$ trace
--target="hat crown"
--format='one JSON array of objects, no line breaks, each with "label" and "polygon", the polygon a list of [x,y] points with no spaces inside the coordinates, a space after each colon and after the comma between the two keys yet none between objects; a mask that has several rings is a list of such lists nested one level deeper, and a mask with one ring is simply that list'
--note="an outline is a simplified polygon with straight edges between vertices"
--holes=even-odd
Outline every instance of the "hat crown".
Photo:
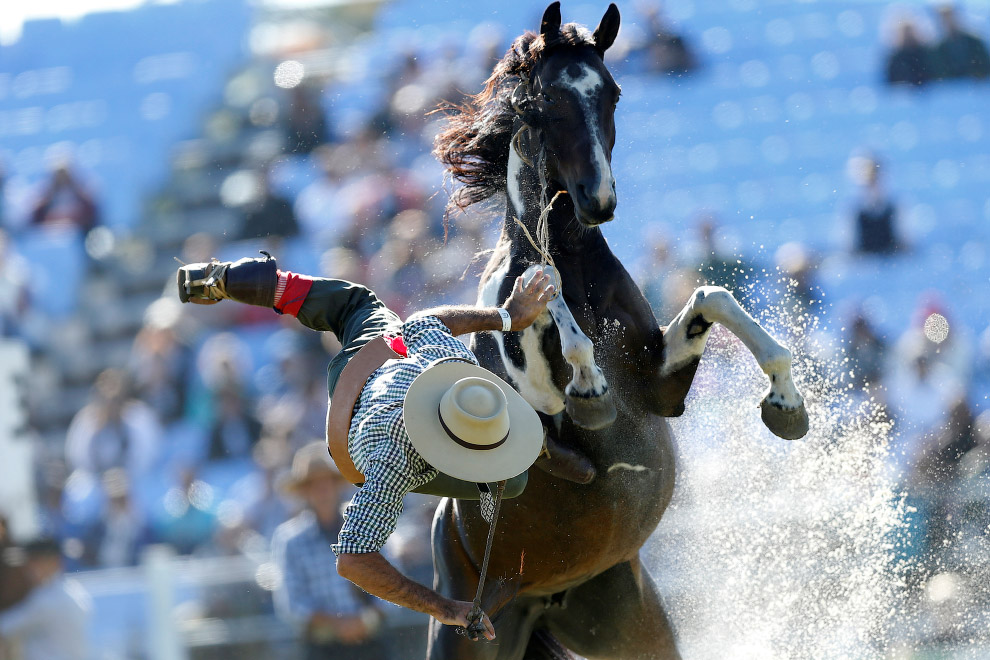
[{"label": "hat crown", "polygon": [[509,432],[509,416],[505,395],[497,385],[485,379],[477,377],[467,377],[459,380],[450,387],[441,399],[438,411],[441,421],[450,435],[460,443],[482,449],[488,446],[500,444]]},{"label": "hat crown", "polygon": [[459,388],[455,394],[455,403],[466,413],[480,419],[490,419],[497,415],[505,406],[504,395],[498,397],[501,393],[498,388],[481,383],[470,382]]}]

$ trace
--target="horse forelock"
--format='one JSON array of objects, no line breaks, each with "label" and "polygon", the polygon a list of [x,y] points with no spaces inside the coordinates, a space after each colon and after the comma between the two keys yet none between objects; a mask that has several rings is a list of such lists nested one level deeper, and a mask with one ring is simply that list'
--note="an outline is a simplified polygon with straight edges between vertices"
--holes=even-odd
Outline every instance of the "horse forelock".
[{"label": "horse forelock", "polygon": [[448,177],[463,185],[451,193],[447,212],[462,210],[506,190],[506,175],[513,125],[516,115],[511,103],[512,92],[523,78],[528,79],[543,59],[562,50],[594,47],[593,35],[586,27],[573,23],[561,25],[559,34],[547,44],[543,36],[528,31],[515,39],[503,57],[494,67],[481,92],[470,97],[462,104],[442,103],[437,111],[447,113],[446,125],[434,140],[434,154],[444,166]]}]

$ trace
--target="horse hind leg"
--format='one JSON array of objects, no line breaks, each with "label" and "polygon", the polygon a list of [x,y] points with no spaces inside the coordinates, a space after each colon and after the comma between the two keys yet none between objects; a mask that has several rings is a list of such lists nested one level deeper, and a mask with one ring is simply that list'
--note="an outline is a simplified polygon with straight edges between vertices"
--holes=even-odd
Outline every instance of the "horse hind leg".
[{"label": "horse hind leg", "polygon": [[533,631],[522,660],[574,660],[574,657],[547,629],[541,628]]},{"label": "horse hind leg", "polygon": [[574,654],[598,660],[680,660],[672,626],[662,604],[652,577],[636,557],[627,562],[622,562],[584,583],[565,592],[557,605],[548,608],[542,621],[548,631]]},{"label": "horse hind leg", "polygon": [[[591,430],[598,430],[610,426],[616,419],[617,411],[607,382],[602,371],[595,361],[593,343],[580,328],[562,296],[558,296],[548,303],[547,307],[558,330],[563,357],[572,368],[572,377],[565,389],[565,410],[577,426]],[[551,275],[553,281],[559,283],[559,273],[551,266],[532,266],[524,272],[523,277],[528,282],[537,270],[543,270]]]},{"label": "horse hind leg", "polygon": [[[720,323],[737,336],[752,353],[770,381],[770,386],[761,403],[761,418],[770,431],[783,439],[798,439],[808,433],[809,421],[802,396],[795,386],[791,374],[791,352],[767,333],[738,303],[729,291],[721,287],[705,286],[697,289],[688,303],[664,332],[664,361],[661,371],[661,382],[673,383],[674,388],[686,382],[688,386],[706,345],[712,323]],[[688,390],[684,387],[681,401]]]}]

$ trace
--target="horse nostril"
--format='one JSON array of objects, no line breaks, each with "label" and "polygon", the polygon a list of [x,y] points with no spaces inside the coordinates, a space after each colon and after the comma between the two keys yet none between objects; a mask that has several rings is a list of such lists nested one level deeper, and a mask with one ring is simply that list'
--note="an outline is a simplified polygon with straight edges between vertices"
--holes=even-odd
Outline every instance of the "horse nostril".
[{"label": "horse nostril", "polygon": [[587,206],[592,201],[588,186],[584,184],[578,184],[578,200],[579,204],[583,206]]}]

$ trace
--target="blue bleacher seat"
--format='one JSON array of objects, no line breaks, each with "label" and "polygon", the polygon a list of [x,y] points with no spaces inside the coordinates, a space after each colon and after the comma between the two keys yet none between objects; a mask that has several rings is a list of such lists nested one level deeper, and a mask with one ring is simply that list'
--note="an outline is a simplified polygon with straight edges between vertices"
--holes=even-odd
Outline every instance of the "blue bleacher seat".
[{"label": "blue bleacher seat", "polygon": [[[3,48],[0,74],[40,76],[53,67],[66,67],[72,83],[57,93],[40,93],[32,96],[0,95],[0,113],[39,106],[45,118],[55,108],[55,114],[92,107],[103,107],[106,116],[98,122],[80,123],[55,133],[41,131],[25,135],[3,135],[4,147],[17,153],[26,150],[46,150],[52,143],[65,141],[77,145],[94,140],[117,144],[116,159],[104,159],[94,169],[108,198],[102,201],[107,224],[123,229],[135,225],[142,198],[160,184],[168,169],[168,150],[177,139],[194,133],[203,113],[216,101],[231,67],[241,61],[250,12],[246,0],[205,0],[172,4],[149,4],[130,11],[93,13],[67,25],[58,20],[26,21],[19,42]],[[134,79],[134,67],[145,58],[176,58],[175,54],[188,53],[191,64],[182,77],[169,76],[143,83]],[[167,120],[152,126],[140,116],[141,103],[153,93],[168,94],[171,112]],[[38,180],[44,175],[43,160],[16,158],[17,163],[33,162],[33,169],[18,173]]]}]

